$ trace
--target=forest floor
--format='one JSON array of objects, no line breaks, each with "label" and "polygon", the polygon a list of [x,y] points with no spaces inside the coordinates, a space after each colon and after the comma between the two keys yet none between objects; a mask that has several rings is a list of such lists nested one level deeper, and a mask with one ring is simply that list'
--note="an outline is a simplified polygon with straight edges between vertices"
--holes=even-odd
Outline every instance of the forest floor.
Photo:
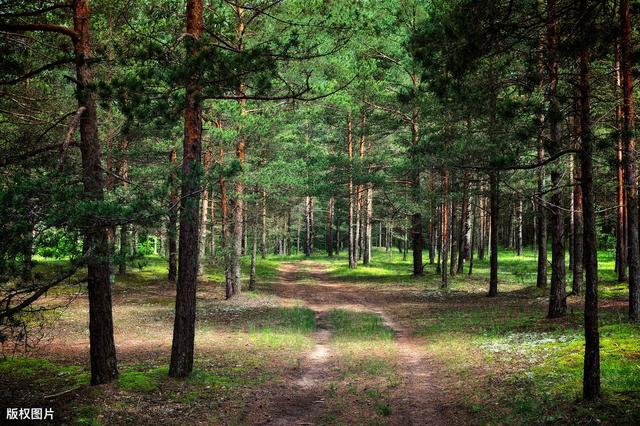
[{"label": "forest floor", "polygon": [[[570,296],[568,316],[558,320],[546,320],[546,291],[535,288],[535,254],[527,252],[521,257],[506,251],[500,253],[500,295],[494,299],[485,298],[488,269],[486,261],[476,261],[473,277],[463,273],[452,277],[450,287],[443,291],[431,265],[423,278],[410,276],[410,264],[397,253],[375,252],[372,266],[349,270],[344,257],[273,257],[258,260],[258,288],[232,300],[224,301],[221,270],[209,265],[198,287],[195,370],[188,380],[167,378],[172,332],[175,288],[166,281],[166,261],[156,256],[134,262],[126,275],[117,277],[113,294],[115,335],[121,377],[111,385],[92,387],[88,385],[87,301],[83,290],[64,286],[49,294],[43,303],[68,305],[52,313],[42,331],[44,338],[34,350],[0,360],[0,410],[9,407],[49,407],[55,410],[55,424],[117,425],[122,424],[455,424],[639,424],[640,415],[640,327],[626,322],[626,286],[614,281],[609,253],[601,252],[601,326],[603,399],[593,405],[579,402],[583,340],[580,296]],[[43,270],[53,265],[41,262]]]}]

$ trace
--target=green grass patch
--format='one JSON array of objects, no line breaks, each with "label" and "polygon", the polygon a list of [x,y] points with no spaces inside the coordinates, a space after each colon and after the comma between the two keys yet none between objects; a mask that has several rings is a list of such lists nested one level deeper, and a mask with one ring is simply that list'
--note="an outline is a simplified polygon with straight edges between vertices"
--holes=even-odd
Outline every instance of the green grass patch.
[{"label": "green grass patch", "polygon": [[394,333],[390,328],[384,326],[382,318],[377,314],[368,312],[351,311],[340,309],[333,309],[328,313],[326,318],[333,333],[334,338],[338,339],[351,340],[355,339],[360,340],[384,340],[389,341],[393,339]]}]

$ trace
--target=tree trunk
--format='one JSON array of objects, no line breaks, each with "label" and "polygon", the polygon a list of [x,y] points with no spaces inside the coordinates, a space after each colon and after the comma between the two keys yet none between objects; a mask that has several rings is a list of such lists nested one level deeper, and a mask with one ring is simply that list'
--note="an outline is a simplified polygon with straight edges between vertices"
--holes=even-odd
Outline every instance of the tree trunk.
[{"label": "tree trunk", "polygon": [[441,222],[442,226],[441,235],[442,244],[441,249],[442,254],[441,279],[441,288],[448,288],[448,264],[449,242],[449,174],[447,170],[443,170],[442,175],[442,182],[443,200],[441,206]]},{"label": "tree trunk", "polygon": [[[537,173],[537,190],[539,199],[537,203],[537,249],[538,253],[537,260],[537,279],[536,286],[539,288],[547,288],[547,265],[548,261],[547,254],[547,216],[544,195],[545,188],[544,181],[544,168],[540,166]],[[544,160],[544,149],[542,135],[541,131],[538,142],[538,164]],[[540,119],[541,125],[544,119]]]},{"label": "tree trunk", "polygon": [[477,196],[475,201],[472,205],[472,211],[471,215],[472,219],[471,228],[471,236],[470,247],[469,260],[468,275],[471,276],[473,271],[474,261],[474,246],[476,238],[477,230],[476,223],[477,205],[476,207],[477,201]]},{"label": "tree trunk", "polygon": [[628,0],[621,0],[620,7],[620,23],[622,31],[621,42],[621,66],[623,97],[623,123],[622,136],[624,151],[624,174],[626,187],[628,260],[629,272],[629,319],[633,322],[640,322],[640,251],[638,231],[638,205],[637,160],[635,134],[635,121],[632,67],[632,34]]},{"label": "tree trunk", "polygon": [[[551,178],[553,193],[551,197],[551,208],[550,206],[552,233],[552,270],[548,317],[555,318],[565,315],[566,311],[565,266],[565,237],[562,190],[560,188],[562,173],[558,168],[553,168],[551,172]],[[548,57],[549,87],[548,94],[549,110],[548,115],[550,130],[550,144],[551,154],[559,153],[561,146],[561,110],[558,95],[558,85],[559,69],[557,19],[556,0],[548,0],[547,45]]]},{"label": "tree trunk", "polygon": [[311,196],[307,196],[305,200],[305,256],[310,257],[313,251],[313,199]]},{"label": "tree trunk", "polygon": [[366,191],[366,200],[365,231],[365,238],[363,239],[364,243],[363,262],[364,265],[369,265],[371,260],[372,244],[372,225],[373,203],[373,188],[372,184],[368,184],[368,187]]},{"label": "tree trunk", "polygon": [[[424,239],[423,234],[422,214],[419,209],[413,212],[412,217],[412,240],[413,262],[413,276],[424,275],[424,267],[422,257]],[[410,177],[412,200],[414,204],[418,205],[421,199],[420,176],[420,169],[417,167],[419,162],[417,158],[412,158],[412,168]],[[419,116],[418,109],[414,108],[412,114],[411,121],[412,149],[411,151],[413,156],[416,156],[417,147],[419,142]],[[415,88],[416,78],[413,78]]]},{"label": "tree trunk", "polygon": [[126,262],[127,257],[128,235],[128,224],[123,224],[120,229],[120,248],[119,252],[120,256],[119,263],[119,271],[118,271],[120,275],[126,274],[127,265]]},{"label": "tree trunk", "polygon": [[523,242],[523,203],[522,198],[519,198],[517,202],[516,221],[516,250],[517,256],[522,256]]},{"label": "tree trunk", "polygon": [[330,197],[328,201],[327,212],[326,239],[325,245],[327,253],[329,257],[333,257],[333,220],[335,200],[334,197]]},{"label": "tree trunk", "polygon": [[353,142],[352,119],[351,114],[349,114],[347,120],[347,151],[350,164],[349,166],[350,172],[348,188],[348,246],[349,268],[355,268],[357,265],[356,259],[355,242],[356,244],[354,229],[354,204],[353,181]]},{"label": "tree trunk", "polygon": [[[193,369],[196,302],[196,281],[198,269],[198,251],[200,184],[200,174],[198,170],[201,158],[202,132],[202,104],[197,75],[193,75],[187,83],[184,116],[184,136],[182,170],[181,205],[180,213],[178,279],[176,298],[174,327],[169,377],[187,377]],[[187,25],[186,32],[191,36],[186,38],[187,54],[192,57],[199,55],[195,42],[201,37],[203,30],[203,9],[202,0],[188,0],[186,16]]]},{"label": "tree trunk", "polygon": [[[582,177],[580,159],[576,158],[577,162],[574,169],[575,176],[573,180],[579,184],[574,185],[572,193],[573,201],[573,213],[574,217],[573,224],[574,233],[573,240],[573,269],[572,292],[579,295],[582,291],[583,279],[583,229],[583,202],[581,181]],[[579,96],[576,99],[574,119],[574,128],[576,147],[579,147],[581,139],[581,125],[580,120],[581,108]],[[570,160],[574,161],[573,156]]]},{"label": "tree trunk", "polygon": [[488,296],[493,297],[497,296],[498,290],[498,234],[499,212],[499,185],[497,172],[494,171],[489,174],[490,180],[490,279]]},{"label": "tree trunk", "polygon": [[254,220],[253,223],[252,241],[251,260],[249,283],[248,287],[250,291],[255,290],[256,284],[256,271],[257,249],[258,244],[256,220]]},{"label": "tree trunk", "polygon": [[[200,214],[199,246],[198,276],[204,274],[205,250],[206,246],[207,224],[207,215],[209,204],[209,193],[207,185],[204,185],[202,193],[201,209]],[[210,151],[206,151],[203,156],[203,169],[205,174],[207,173],[210,165],[211,157]]]},{"label": "tree trunk", "polygon": [[267,245],[267,234],[266,219],[267,215],[266,202],[266,191],[262,190],[262,199],[261,222],[261,240],[260,251],[262,259],[266,259]]},{"label": "tree trunk", "polygon": [[169,210],[169,219],[167,232],[168,244],[168,249],[169,253],[168,258],[168,282],[175,282],[177,278],[177,253],[178,255],[177,238],[178,204],[179,204],[177,190],[177,177],[175,171],[175,165],[177,161],[176,149],[170,151],[170,161],[172,169],[170,177],[170,190],[171,192]]},{"label": "tree trunk", "polygon": [[457,237],[459,236],[456,228],[458,224],[457,219],[457,204],[453,197],[451,197],[451,210],[450,229],[449,236],[450,266],[450,270],[449,272],[451,276],[455,275],[457,267]]},{"label": "tree trunk", "polygon": [[[616,110],[616,125],[618,130],[616,160],[617,160],[617,211],[616,234],[616,261],[615,268],[619,282],[625,282],[627,278],[626,276],[627,266],[627,230],[626,217],[627,219],[624,173],[624,147],[622,135],[623,127],[623,107],[621,101],[617,95]],[[616,49],[616,93],[621,92],[622,86],[622,74],[620,60],[620,49],[618,45]]]},{"label": "tree trunk", "polygon": [[469,241],[469,187],[469,179],[468,172],[465,171],[463,185],[463,193],[460,224],[460,230],[458,240],[458,258],[457,273],[463,273],[464,269],[464,262],[468,255]]},{"label": "tree trunk", "polygon": [[[118,375],[116,352],[113,334],[112,303],[111,297],[109,251],[107,228],[103,225],[97,224],[85,230],[83,249],[84,254],[87,258],[87,276],[89,307],[90,360],[91,364],[91,385],[97,385],[113,381]],[[89,26],[90,14],[87,0],[76,0],[73,4],[73,18],[74,30],[77,36],[74,40],[74,51],[76,63],[77,96],[79,109],[84,108],[79,121],[81,144],[83,195],[85,199],[99,202],[104,199],[104,178],[101,162],[101,151],[98,130],[95,92],[91,89],[92,81],[92,72],[88,61],[90,54],[90,41]]]},{"label": "tree trunk", "polygon": [[[592,158],[593,152],[593,138],[591,127],[589,68],[589,53],[585,48],[580,55],[580,80],[579,85],[581,100],[581,136],[582,148],[580,153],[581,165],[581,175],[583,223],[584,229],[583,236],[584,246],[583,259],[585,274],[585,307],[584,311],[585,345],[583,383],[583,397],[587,400],[597,399],[600,395],[600,365],[598,319],[597,280],[597,260],[596,231],[593,192]],[[587,9],[587,0],[580,0],[581,14],[585,19],[589,19]],[[624,18],[626,0],[621,0],[621,14]],[[584,28],[583,24],[578,28]]]}]

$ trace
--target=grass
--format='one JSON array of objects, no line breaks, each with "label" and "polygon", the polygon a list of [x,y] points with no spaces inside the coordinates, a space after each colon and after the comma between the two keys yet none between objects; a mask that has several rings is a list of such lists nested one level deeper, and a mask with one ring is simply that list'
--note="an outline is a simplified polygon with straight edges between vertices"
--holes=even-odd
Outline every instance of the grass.
[{"label": "grass", "polygon": [[[431,264],[423,277],[411,277],[411,261],[394,250],[390,253],[375,249],[371,266],[348,269],[344,255],[328,259],[322,252],[310,260],[323,264],[333,282],[392,296],[383,307],[386,313],[425,340],[425,346],[450,373],[447,380],[476,419],[483,424],[594,423],[637,424],[640,417],[640,327],[626,322],[627,285],[616,282],[613,253],[606,251],[599,252],[602,400],[591,404],[580,402],[583,347],[581,297],[570,296],[568,316],[558,320],[546,320],[546,290],[535,289],[536,255],[528,249],[521,257],[508,250],[499,251],[499,297],[486,299],[489,270],[488,260],[475,260],[473,277],[461,274],[451,277],[449,289],[443,290]],[[66,418],[80,424],[150,423],[169,412],[186,414],[186,422],[205,419],[212,423],[242,423],[245,397],[256,389],[281,380],[314,343],[312,333],[318,329],[314,312],[299,302],[279,300],[270,289],[282,261],[303,260],[303,256],[271,256],[257,261],[258,288],[236,300],[224,301],[222,271],[216,264],[207,264],[198,288],[195,370],[186,381],[167,378],[175,289],[166,280],[166,260],[153,255],[130,265],[128,273],[116,278],[114,312],[117,344],[132,344],[119,353],[121,376],[106,396],[84,391],[72,400]],[[328,383],[326,423],[348,423],[355,418],[368,419],[373,424],[385,423],[396,411],[391,397],[401,383],[394,334],[377,313],[347,308],[330,310],[320,323],[332,332],[331,346],[336,355],[336,376]],[[0,359],[0,383],[14,383],[0,392],[0,397],[12,399],[15,391],[27,393],[20,398],[36,398],[77,386],[89,386],[87,367],[67,359],[68,353],[43,352],[43,358],[19,357]],[[57,321],[66,345],[86,349],[86,305],[81,297]],[[45,273],[61,266],[64,262],[39,259],[37,269]],[[312,281],[305,265],[300,270],[300,284]],[[78,289],[61,287],[51,295],[70,295]],[[242,258],[243,276],[247,277],[249,258]],[[101,398],[111,401],[101,405]]]}]

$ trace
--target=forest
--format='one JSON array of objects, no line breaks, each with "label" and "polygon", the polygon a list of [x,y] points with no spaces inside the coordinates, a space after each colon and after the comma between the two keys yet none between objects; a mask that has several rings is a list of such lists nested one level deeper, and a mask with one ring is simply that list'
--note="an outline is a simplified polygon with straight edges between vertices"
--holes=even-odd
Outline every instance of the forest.
[{"label": "forest", "polygon": [[640,220],[636,110],[640,69],[640,0],[2,0],[0,12],[0,424],[131,425],[377,425],[640,424]]}]

